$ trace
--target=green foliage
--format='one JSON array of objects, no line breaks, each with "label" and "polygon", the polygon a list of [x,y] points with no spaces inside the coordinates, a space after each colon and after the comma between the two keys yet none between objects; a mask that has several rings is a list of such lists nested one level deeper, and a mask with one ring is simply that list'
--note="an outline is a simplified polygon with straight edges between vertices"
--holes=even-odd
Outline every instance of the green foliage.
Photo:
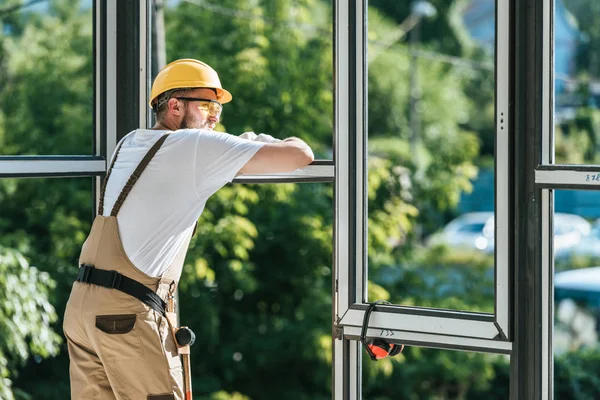
[{"label": "green foliage", "polygon": [[559,93],[556,100],[557,110],[561,108],[566,109],[576,107],[576,115],[560,119],[556,125],[555,134],[555,143],[556,159],[557,163],[574,164],[597,164],[600,160],[598,156],[600,147],[600,137],[598,137],[600,130],[600,113],[598,109],[598,105],[592,90],[600,75],[600,70],[596,61],[600,50],[600,29],[595,21],[596,17],[600,12],[600,4],[594,1],[586,0],[563,1],[558,6],[567,10],[562,14],[566,19],[566,23],[576,37],[577,53],[575,63],[575,76],[569,77],[569,84],[565,86],[564,93]]},{"label": "green foliage", "polygon": [[21,34],[8,36],[3,41],[3,51],[7,60],[0,65],[0,90],[4,94],[0,99],[0,114],[3,125],[0,129],[0,142],[3,154],[29,155],[34,154],[92,154],[93,78],[92,37],[91,10],[82,15],[74,14],[67,4],[60,8],[57,2],[56,15],[49,15],[39,19],[35,18],[25,26]]},{"label": "green foliage", "polygon": [[[409,144],[412,134],[409,109],[410,103],[410,70],[413,66],[410,60],[407,45],[400,43],[380,52],[369,62],[369,83],[368,87],[369,105],[369,149],[371,154],[392,161],[392,165],[410,170],[412,203],[419,209],[418,222],[424,232],[430,232],[439,226],[444,213],[454,208],[458,203],[461,193],[472,189],[471,181],[478,174],[474,162],[480,151],[480,139],[468,129],[474,120],[473,128],[479,129],[486,124],[492,125],[493,118],[484,120],[472,117],[483,114],[470,99],[465,87],[472,91],[474,87],[485,75],[473,74],[469,75],[458,69],[448,69],[444,64],[420,61],[417,66],[421,91],[419,99],[418,116],[421,128],[418,134],[418,147],[414,150]],[[369,9],[370,28],[368,37],[375,42],[392,34],[396,27],[386,18],[375,10]],[[493,117],[493,102],[488,102],[492,107],[488,111]],[[483,94],[474,99],[483,101]]]},{"label": "green foliage", "polygon": [[236,393],[229,394],[229,393],[222,391],[220,391],[210,396],[210,400],[249,400],[249,398],[236,392]]},{"label": "green foliage", "polygon": [[588,268],[591,266],[600,265],[600,257],[589,255],[571,254],[566,257],[560,257],[555,260],[554,269],[555,273],[575,269],[584,268]]},{"label": "green foliage", "polygon": [[600,390],[600,379],[597,373],[600,368],[600,351],[597,349],[583,349],[566,353],[555,358],[554,371],[555,381],[554,396],[558,399],[569,399],[588,400],[596,399]]},{"label": "green foliage", "polygon": [[393,294],[392,302],[399,304],[467,311],[488,312],[494,312],[494,282],[493,257],[476,252],[468,252],[453,250],[441,246],[427,249],[417,249],[412,261],[397,267],[389,267],[382,271],[382,279],[389,280],[393,283],[390,290]]},{"label": "green foliage", "polygon": [[297,136],[312,144],[317,156],[324,157],[328,154],[332,145],[333,109],[332,43],[331,34],[331,10],[318,0],[306,0],[295,2],[279,2],[252,0],[226,0],[213,7],[206,6],[205,2],[183,2],[165,14],[167,29],[167,60],[189,57],[205,60],[219,72],[222,84],[233,94],[233,101],[224,109],[223,122],[225,131],[238,135],[245,131],[267,132],[276,137]]},{"label": "green foliage", "polygon": [[[197,343],[192,349],[193,386],[197,396],[217,400],[286,399],[299,400],[331,399],[333,192],[331,184],[280,184],[276,185],[227,185],[208,201],[189,252],[180,287],[181,321],[196,330]],[[396,303],[474,311],[493,310],[493,277],[490,257],[420,247],[421,231],[433,230],[454,207],[477,173],[475,162],[481,153],[493,155],[493,76],[488,69],[468,70],[440,63],[419,61],[421,130],[416,162],[410,144],[408,46],[400,40],[379,54],[369,64],[368,252],[370,273],[369,299],[387,299]],[[235,135],[250,130],[269,133],[278,137],[299,136],[311,143],[319,157],[331,158],[333,121],[333,64],[331,3],[317,0],[286,2],[255,0],[192,1],[179,2],[166,10],[168,60],[192,56],[208,62],[219,72],[223,85],[233,93],[234,101],[226,107],[221,128]],[[59,399],[68,398],[68,360],[65,346],[58,347],[60,320],[76,270],[78,251],[90,227],[93,204],[90,179],[0,180],[0,256],[13,261],[0,264],[0,397]],[[11,26],[10,34],[0,35],[0,143],[3,154],[90,154],[92,149],[92,30],[90,10],[81,10],[79,1],[52,1],[48,15],[23,14],[2,20]],[[369,399],[504,398],[509,365],[504,357],[408,347],[400,358],[365,363],[364,393]],[[469,42],[457,16],[465,1],[435,0],[439,15],[422,26],[424,48],[488,63],[489,55]],[[370,45],[385,39],[407,15],[409,2],[372,0]],[[13,315],[17,304],[49,311],[20,316],[30,331],[16,332]],[[23,258],[10,248],[17,250],[39,267],[28,267]],[[3,290],[2,279],[11,283],[11,290]],[[588,129],[583,122],[578,131]]]},{"label": "green foliage", "polygon": [[[485,392],[489,395],[499,388],[492,385],[496,371],[497,365],[507,364],[507,360],[500,356],[468,352],[461,352],[443,351],[424,348],[411,347],[405,349],[401,355],[393,361],[381,360],[393,364],[388,373],[374,373],[373,368],[382,368],[375,365],[382,362],[374,363],[370,361],[363,363],[366,370],[364,377],[364,386],[367,388],[363,395],[364,398],[381,400],[394,399],[419,400],[442,399],[454,399],[459,400],[474,399],[477,392]],[[488,399],[495,397],[486,397]]]},{"label": "green foliage", "polygon": [[[329,370],[331,313],[332,189],[329,185],[301,184],[280,184],[253,186],[229,186],[219,191],[208,203],[199,224],[199,229],[189,253],[180,292],[182,321],[198,330],[198,344],[192,348],[195,373],[203,378],[193,385],[198,394],[220,391],[240,392],[252,399],[278,398],[284,393],[292,399],[328,398],[330,389]],[[278,371],[278,379],[269,381],[269,391],[265,394],[264,381],[247,377],[271,376],[272,371]]]},{"label": "green foliage", "polygon": [[557,124],[555,131],[555,156],[558,163],[573,164],[595,164],[600,162],[599,151],[600,147],[600,111],[596,109],[585,107],[577,109],[575,117]]},{"label": "green foliage", "polygon": [[30,266],[25,258],[19,252],[0,246],[0,398],[9,400],[14,398],[11,387],[17,371],[30,357],[40,358],[57,355],[60,336],[52,330],[52,324],[58,319],[53,305],[49,301],[49,291],[54,287],[54,283],[48,274]]}]

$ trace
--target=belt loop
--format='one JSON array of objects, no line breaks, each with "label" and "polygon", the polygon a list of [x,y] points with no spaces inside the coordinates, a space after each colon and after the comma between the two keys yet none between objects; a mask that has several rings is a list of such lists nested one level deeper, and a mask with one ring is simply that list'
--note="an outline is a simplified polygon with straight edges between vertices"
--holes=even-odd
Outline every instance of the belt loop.
[{"label": "belt loop", "polygon": [[176,283],[174,280],[170,283],[169,287],[167,299],[167,305],[166,310],[169,312],[175,312],[176,308],[174,294],[176,287]]},{"label": "belt loop", "polygon": [[172,297],[176,289],[176,285],[177,287],[175,280],[174,280],[170,283],[168,293],[169,291],[169,296]]}]

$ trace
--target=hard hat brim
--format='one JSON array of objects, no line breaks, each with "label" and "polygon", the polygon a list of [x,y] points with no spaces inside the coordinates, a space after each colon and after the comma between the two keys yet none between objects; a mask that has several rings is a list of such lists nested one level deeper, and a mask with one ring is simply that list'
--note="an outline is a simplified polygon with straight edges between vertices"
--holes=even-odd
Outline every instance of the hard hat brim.
[{"label": "hard hat brim", "polygon": [[[232,96],[230,92],[224,89],[220,88],[215,88],[211,87],[201,86],[202,87],[197,87],[198,89],[203,88],[213,89],[216,90],[217,94],[217,101],[222,104],[226,104],[232,100]],[[148,104],[149,104],[150,108],[153,108],[153,104],[155,101],[160,95],[159,93],[158,95],[150,100]],[[178,87],[174,87],[172,88],[164,90],[166,91],[174,89],[178,89]]]},{"label": "hard hat brim", "polygon": [[218,101],[222,104],[228,103],[232,100],[232,96],[230,92],[224,89],[218,88],[216,88],[217,92],[217,101]]}]

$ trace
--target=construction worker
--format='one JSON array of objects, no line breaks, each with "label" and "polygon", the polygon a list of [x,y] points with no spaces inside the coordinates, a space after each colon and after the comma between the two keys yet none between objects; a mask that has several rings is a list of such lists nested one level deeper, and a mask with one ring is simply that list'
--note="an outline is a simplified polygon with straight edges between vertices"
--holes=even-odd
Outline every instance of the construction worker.
[{"label": "construction worker", "polygon": [[79,272],[66,307],[63,328],[68,343],[72,399],[144,399],[153,400],[184,399],[182,367],[174,334],[177,330],[173,304],[173,295],[181,274],[184,258],[197,221],[209,197],[239,174],[253,174],[287,172],[307,166],[315,159],[310,147],[298,138],[276,139],[269,135],[246,133],[241,137],[212,131],[220,118],[224,104],[231,101],[232,95],[222,87],[217,73],[208,64],[192,59],[181,59],[168,64],[158,74],[152,86],[150,104],[158,119],[153,129],[137,129],[126,135],[118,144],[100,194],[98,214],[81,251]]}]

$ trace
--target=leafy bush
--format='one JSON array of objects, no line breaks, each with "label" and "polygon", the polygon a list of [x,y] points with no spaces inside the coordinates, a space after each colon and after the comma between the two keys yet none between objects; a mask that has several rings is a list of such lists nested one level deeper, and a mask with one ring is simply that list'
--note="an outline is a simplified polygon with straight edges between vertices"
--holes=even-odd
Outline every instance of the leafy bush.
[{"label": "leafy bush", "polygon": [[49,300],[49,291],[54,287],[54,283],[48,274],[30,266],[24,257],[17,251],[0,246],[0,398],[9,400],[14,398],[11,387],[17,368],[22,366],[31,356],[39,361],[43,358],[57,355],[60,336],[54,332],[52,324],[58,319],[54,309]]}]

